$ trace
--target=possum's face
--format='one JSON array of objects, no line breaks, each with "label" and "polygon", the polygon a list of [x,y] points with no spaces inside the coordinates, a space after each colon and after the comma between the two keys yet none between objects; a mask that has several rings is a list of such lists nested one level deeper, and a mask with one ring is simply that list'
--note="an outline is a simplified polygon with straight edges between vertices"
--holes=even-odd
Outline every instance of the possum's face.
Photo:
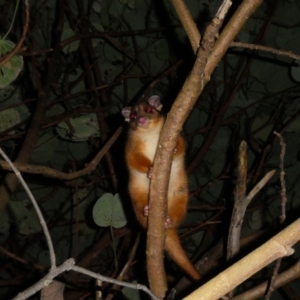
[{"label": "possum's face", "polygon": [[125,107],[122,111],[122,113],[125,118],[125,120],[129,122],[131,129],[135,130],[139,130],[146,131],[156,126],[157,123],[161,123],[164,118],[160,111],[162,106],[160,103],[158,96],[153,96],[147,101],[149,102],[144,102],[137,104],[132,107]]},{"label": "possum's face", "polygon": [[133,107],[129,116],[129,120],[130,126],[133,129],[147,130],[152,128],[162,117],[161,113],[154,107],[147,103],[142,103]]}]

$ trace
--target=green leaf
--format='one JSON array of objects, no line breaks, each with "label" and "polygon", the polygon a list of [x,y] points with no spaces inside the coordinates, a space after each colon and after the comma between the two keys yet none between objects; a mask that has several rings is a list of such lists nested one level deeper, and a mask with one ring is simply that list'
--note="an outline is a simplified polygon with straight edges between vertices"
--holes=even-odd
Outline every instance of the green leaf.
[{"label": "green leaf", "polygon": [[76,142],[80,142],[88,140],[89,137],[100,137],[100,131],[99,126],[96,115],[97,114],[91,113],[90,114],[86,114],[76,118],[70,118],[69,121],[71,126],[64,122],[58,124],[56,128],[57,133],[64,139],[69,140]]},{"label": "green leaf", "polygon": [[260,230],[263,226],[264,220],[263,215],[263,211],[259,210],[256,210],[252,212],[251,217],[248,221],[249,227],[255,230]]},{"label": "green leaf", "polygon": [[[0,68],[0,89],[3,88],[8,85],[14,80],[16,79],[23,67],[23,57],[19,55],[15,55],[7,62],[2,66]],[[10,52],[14,49],[15,45],[16,44],[10,41],[0,39],[0,57],[1,57]]]},{"label": "green leaf", "polygon": [[112,194],[108,193],[106,193],[99,198],[95,204],[93,208],[93,217],[94,221],[97,225],[102,227],[106,227],[111,225],[112,217],[112,204],[111,204],[114,198]]},{"label": "green leaf", "polygon": [[165,60],[169,58],[169,50],[168,43],[166,41],[162,40],[162,41],[158,43],[155,47],[155,55],[161,60]]},{"label": "green leaf", "polygon": [[101,11],[101,0],[95,0],[92,5],[92,9],[97,13],[100,13]]},{"label": "green leaf", "polygon": [[[16,109],[12,108],[7,109],[2,111],[0,111],[0,132],[1,132],[21,122],[21,118],[19,113]],[[14,134],[15,132],[16,131],[11,131],[10,134]]]},{"label": "green leaf", "polygon": [[34,150],[33,154],[31,158],[31,162],[34,162],[40,164],[44,164],[50,161],[55,154],[55,151],[58,147],[59,143],[59,139],[55,136],[53,131],[52,130],[48,130],[43,133],[40,137]]},{"label": "green leaf", "polygon": [[16,87],[13,85],[9,85],[4,88],[0,89],[0,100],[2,105],[1,106],[4,104],[2,103],[9,99],[11,99],[12,95],[15,93]]},{"label": "green leaf", "polygon": [[105,30],[102,24],[100,23],[92,23],[92,25],[96,30],[100,32],[104,32]]},{"label": "green leaf", "polygon": [[10,201],[9,204],[9,209],[13,216],[13,219],[16,220],[16,224],[15,224],[19,233],[25,235],[31,234],[42,230],[37,214],[34,210],[29,210],[20,202]]},{"label": "green leaf", "polygon": [[127,221],[126,216],[124,212],[121,200],[118,193],[114,197],[112,215],[112,227],[116,228],[120,228],[126,225]]},{"label": "green leaf", "polygon": [[252,130],[254,131],[257,129],[262,128],[257,132],[255,134],[255,138],[260,141],[263,142],[265,142],[269,136],[269,135],[273,128],[273,124],[270,124],[266,125],[268,122],[270,117],[266,114],[260,114],[262,115],[258,115],[254,120],[252,124]]},{"label": "green leaf", "polygon": [[127,4],[128,8],[133,9],[131,10],[135,9],[136,5],[135,4],[135,0],[128,0]]},{"label": "green leaf", "polygon": [[[75,34],[73,30],[72,30],[67,22],[65,22],[64,28],[62,34],[62,38],[61,36],[62,41],[75,36]],[[77,51],[79,44],[79,40],[76,40],[72,42],[62,49],[65,54],[68,54],[72,52]]]},{"label": "green leaf", "polygon": [[106,193],[100,197],[95,204],[93,208],[93,217],[94,221],[98,226],[105,227],[111,226],[115,228],[119,228],[125,226],[127,222],[127,220],[124,212],[119,194],[117,194],[114,196],[110,193]]},{"label": "green leaf", "polygon": [[291,75],[293,79],[297,82],[300,82],[300,65],[298,64],[296,64],[292,66],[291,69]]},{"label": "green leaf", "polygon": [[0,233],[4,235],[8,233],[12,222],[8,212],[7,213],[7,209],[0,211]]}]

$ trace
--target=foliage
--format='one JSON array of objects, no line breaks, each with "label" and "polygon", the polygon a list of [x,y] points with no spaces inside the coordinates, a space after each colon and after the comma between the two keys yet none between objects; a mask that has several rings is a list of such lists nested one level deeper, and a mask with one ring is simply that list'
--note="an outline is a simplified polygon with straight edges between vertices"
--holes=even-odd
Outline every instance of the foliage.
[{"label": "foliage", "polygon": [[64,122],[59,123],[56,128],[56,130],[60,137],[67,140],[75,141],[79,142],[88,140],[88,138],[92,136],[97,137],[101,136],[100,135],[99,131],[99,124],[97,123],[97,119],[95,114],[84,114],[86,115],[74,118],[70,118],[69,120],[70,124],[68,124]]},{"label": "foliage", "polygon": [[97,200],[93,208],[93,218],[95,223],[99,226],[108,227],[106,226],[111,226],[115,228],[120,228],[126,225],[127,222],[126,217],[124,212],[119,194],[114,195],[114,196],[110,193],[105,193]]},{"label": "foliage", "polygon": [[[3,88],[10,84],[12,81],[16,79],[23,67],[23,57],[19,55],[16,55],[13,57],[5,64],[0,68],[0,88]],[[0,39],[0,57],[1,57],[9,53],[15,46],[15,44],[11,41]]]},{"label": "foliage", "polygon": [[[49,167],[67,173],[83,169],[96,155],[123,122],[120,113],[122,108],[138,100],[141,95],[160,94],[167,112],[191,67],[194,57],[185,33],[169,1],[100,0],[96,1],[41,1],[31,0],[30,5],[30,27],[24,44],[26,48],[0,69],[0,131],[1,146],[14,161],[19,155],[30,128],[39,121],[39,139],[30,141],[35,147],[30,156],[29,164]],[[248,142],[248,191],[252,188],[266,172],[279,166],[280,147],[273,130],[281,132],[287,145],[285,164],[288,197],[287,218],[292,219],[299,208],[299,180],[300,107],[299,64],[286,57],[247,49],[231,48],[226,54],[190,115],[183,130],[188,145],[187,156],[191,194],[190,209],[185,221],[189,229],[213,217],[218,225],[202,228],[213,234],[213,238],[199,241],[199,232],[184,239],[183,245],[193,254],[201,244],[201,254],[227,234],[228,222],[236,180],[237,150],[241,139]],[[90,249],[95,242],[103,241],[103,250],[85,267],[112,274],[121,270],[114,270],[113,256],[103,237],[106,229],[95,226],[92,217],[98,225],[118,228],[125,225],[126,221],[122,214],[122,223],[114,214],[114,209],[124,207],[127,218],[132,214],[126,191],[127,174],[123,159],[123,140],[121,136],[92,173],[68,182],[38,174],[24,175],[43,212],[50,229],[59,263],[72,255],[76,258],[92,256]],[[3,280],[11,280],[12,285],[1,283],[0,297],[8,298],[38,279],[40,270],[36,264],[49,265],[47,250],[32,208],[23,189],[17,188],[11,196],[9,204],[0,214],[0,239],[2,247],[26,261],[28,265],[16,261],[0,251],[0,258],[3,266],[0,275]],[[237,37],[243,42],[262,44],[300,54],[300,29],[297,25],[300,11],[297,1],[264,1]],[[244,220],[243,235],[274,227],[278,224],[281,202],[278,177],[273,179],[252,202]],[[187,5],[202,34],[222,0],[189,1]],[[0,40],[0,57],[10,52],[18,41],[24,24],[22,7],[7,40]],[[14,1],[6,1],[0,5],[2,37],[10,26],[14,11]],[[118,243],[117,256],[119,267],[124,266],[132,246],[127,236]],[[46,101],[44,114],[36,115],[44,96]],[[82,290],[90,291],[90,286],[85,282],[80,285]],[[132,270],[128,280],[140,278]],[[2,169],[0,177],[4,180],[7,172]],[[77,285],[81,280],[76,277],[72,284]],[[137,263],[141,267],[144,261],[140,259]],[[283,267],[288,267],[291,263],[286,261]],[[113,179],[118,178],[118,187]],[[139,230],[130,224],[132,230]],[[248,286],[255,284],[249,280]],[[300,255],[296,252],[294,260]]]}]

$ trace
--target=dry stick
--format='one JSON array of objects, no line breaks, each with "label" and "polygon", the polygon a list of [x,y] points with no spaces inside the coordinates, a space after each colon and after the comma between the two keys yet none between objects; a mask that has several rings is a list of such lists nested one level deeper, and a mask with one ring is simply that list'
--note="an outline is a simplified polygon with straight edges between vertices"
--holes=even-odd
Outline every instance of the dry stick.
[{"label": "dry stick", "polygon": [[48,286],[52,282],[55,277],[66,271],[70,271],[75,262],[73,258],[67,259],[64,263],[59,266],[52,269],[42,278],[40,280],[24,291],[20,293],[15,297],[11,300],[23,300],[28,298],[36,293],[42,289],[46,286]]},{"label": "dry stick", "polygon": [[[150,186],[150,205],[152,208],[149,213],[149,217],[147,247],[147,267],[151,289],[155,293],[165,294],[161,291],[165,288],[165,280],[161,257],[163,252],[164,242],[164,237],[163,230],[157,227],[163,228],[166,215],[166,193],[168,186],[168,181],[164,178],[169,176],[170,172],[172,152],[176,144],[177,137],[188,115],[204,87],[209,80],[213,71],[225,53],[229,46],[248,18],[262,2],[262,0],[244,0],[236,11],[222,32],[214,46],[214,40],[218,35],[218,31],[223,22],[223,18],[229,5],[224,5],[223,8],[208,27],[203,39],[203,43],[198,52],[196,61],[192,70],[177,97],[168,115],[160,136],[159,145],[154,162],[153,173],[153,179]],[[155,245],[155,249],[151,248],[151,245]],[[227,4],[231,1],[223,1]]]},{"label": "dry stick", "polygon": [[134,284],[114,279],[104,276],[100,275],[80,267],[76,266],[72,266],[71,269],[76,272],[80,272],[81,273],[89,276],[96,279],[101,279],[99,280],[103,281],[119,285],[126,287],[132,288],[137,290],[141,290],[145,292],[153,298],[151,299],[157,300],[161,300],[161,299],[152,294],[150,290],[144,285],[138,284]]},{"label": "dry stick", "polygon": [[248,203],[244,200],[246,200],[246,190],[247,182],[246,184],[247,176],[247,143],[244,141],[242,141],[239,147],[238,175],[235,193],[234,198],[234,204],[231,219],[229,230],[227,246],[227,261],[231,260],[239,251],[240,247],[241,227],[242,229],[243,220],[246,210]]},{"label": "dry stick", "polygon": [[[238,254],[240,249],[241,231],[243,223],[244,216],[247,208],[246,196],[247,178],[247,143],[244,141],[242,141],[239,146],[238,171],[237,180],[234,198],[234,203],[231,218],[229,229],[227,244],[227,261],[229,261]],[[233,290],[227,295],[231,298],[235,291]]]},{"label": "dry stick", "polygon": [[85,269],[77,266],[75,266],[75,261],[72,257],[62,264],[54,269],[50,270],[48,274],[47,274],[41,279],[29,288],[26,290],[20,293],[15,297],[11,300],[23,300],[28,298],[51,283],[55,277],[66,271],[70,271],[70,270],[84,274],[96,279],[106,282],[119,285],[130,288],[144,291],[154,299],[157,300],[162,300],[154,296],[151,292],[145,285],[128,283],[98,274],[94,272]]},{"label": "dry stick", "polygon": [[0,153],[3,158],[7,161],[17,177],[24,188],[32,203],[35,209],[41,224],[43,231],[45,235],[50,254],[51,268],[52,269],[56,268],[56,259],[54,249],[50,235],[47,225],[39,207],[33,195],[25,182],[22,177],[22,176],[19,171],[18,171],[10,160],[1,148],[0,149]]},{"label": "dry stick", "polygon": [[[151,208],[149,212],[147,238],[147,270],[151,290],[156,295],[162,298],[165,294],[167,287],[165,273],[163,266],[165,235],[164,225],[167,213],[167,193],[171,166],[172,152],[175,147],[178,136],[183,124],[205,85],[208,81],[212,71],[222,57],[214,58],[215,64],[209,73],[204,73],[207,66],[207,60],[213,49],[214,42],[226,14],[225,8],[229,6],[224,6],[217,14],[208,27],[204,36],[202,45],[199,49],[195,63],[191,72],[187,78],[172,107],[161,132],[157,150],[153,165],[153,178],[150,184],[150,190],[149,205]],[[235,36],[232,36],[228,41],[227,48]]]},{"label": "dry stick", "polygon": [[240,214],[240,218],[237,219],[235,225],[242,223],[242,219],[245,213],[247,207],[251,201],[255,196],[266,184],[274,174],[275,174],[276,170],[271,170],[256,184],[246,197],[245,197],[243,206],[239,208],[238,209]]},{"label": "dry stick", "polygon": [[[160,297],[164,297],[167,289],[167,285],[164,267],[164,254],[165,232],[164,225],[167,213],[167,192],[169,181],[172,157],[171,155],[172,151],[175,147],[176,141],[181,128],[180,123],[182,124],[184,120],[181,120],[178,125],[177,121],[171,121],[172,117],[174,118],[182,117],[186,120],[187,114],[183,117],[184,112],[188,113],[189,107],[182,108],[186,105],[179,99],[192,100],[194,104],[204,85],[203,80],[200,75],[204,70],[208,56],[212,48],[213,39],[207,38],[207,42],[212,42],[207,46],[206,51],[200,48],[192,71],[186,80],[183,87],[178,96],[168,116],[161,133],[155,158],[153,164],[153,178],[150,183],[149,204],[150,209],[149,212],[147,238],[147,270],[150,287],[154,294]],[[215,27],[212,25],[207,32],[211,32]],[[177,107],[179,101],[181,107]],[[199,55],[201,51],[202,56]],[[187,93],[189,94],[187,98]]]},{"label": "dry stick", "polygon": [[102,293],[102,284],[103,282],[99,279],[97,279],[96,282],[96,287],[100,288],[97,290],[96,291],[95,296],[95,300],[100,300],[104,299],[101,297],[103,296]]},{"label": "dry stick", "polygon": [[124,282],[117,280],[91,272],[83,268],[78,267],[74,266],[75,262],[73,258],[66,260],[63,264],[58,267],[56,265],[56,259],[53,244],[51,239],[50,234],[43,216],[36,201],[29,188],[23,179],[20,173],[6,155],[0,147],[0,153],[5,160],[7,161],[17,177],[24,188],[32,203],[36,211],[46,238],[50,254],[51,267],[48,274],[47,274],[41,279],[29,288],[26,290],[18,294],[13,300],[21,300],[26,299],[40,290],[51,283],[55,277],[64,272],[71,270],[85,274],[97,279],[108,282],[136,289],[140,289],[144,291],[154,299],[161,300],[152,294],[146,286],[138,284],[132,284]]},{"label": "dry stick", "polygon": [[32,266],[38,270],[41,271],[45,271],[45,267],[39,264],[33,264],[22,258],[13,253],[10,252],[4,248],[5,247],[0,246],[0,252],[5,255],[16,261],[20,263],[28,266]]},{"label": "dry stick", "polygon": [[196,53],[199,47],[201,38],[201,35],[198,29],[196,24],[193,19],[184,1],[185,0],[172,0],[172,3],[179,17],[183,27],[188,36],[190,42],[194,53]]},{"label": "dry stick", "polygon": [[33,295],[40,290],[47,286],[52,282],[55,277],[66,271],[70,271],[71,270],[85,274],[93,278],[103,281],[135,289],[139,289],[144,291],[151,296],[154,300],[161,300],[154,296],[149,290],[146,286],[138,284],[133,284],[114,279],[104,276],[98,274],[87,270],[83,268],[74,265],[75,263],[74,259],[70,258],[61,265],[52,270],[46,275],[36,283],[26,290],[20,293],[15,297],[11,300],[21,300],[26,299]]},{"label": "dry stick", "polygon": [[284,165],[284,158],[286,149],[286,145],[281,134],[275,131],[274,130],[274,134],[278,136],[280,140],[281,149],[280,160],[280,172],[281,192],[281,196],[282,200],[281,204],[282,212],[281,210],[280,222],[281,224],[285,221],[286,217],[286,204],[287,202],[286,189],[284,177],[285,176]]},{"label": "dry stick", "polygon": [[286,56],[296,60],[300,60],[300,55],[295,54],[290,51],[286,51],[265,46],[253,44],[246,43],[240,42],[232,42],[230,46],[231,47],[248,48],[248,49],[264,51],[265,52],[269,52],[275,54],[275,55]]},{"label": "dry stick", "polygon": [[[239,157],[238,176],[238,180],[235,195],[234,205],[232,215],[229,232],[228,238],[227,253],[227,260],[229,260],[236,256],[239,251],[240,247],[240,242],[241,232],[243,221],[244,216],[247,208],[250,202],[253,198],[266,184],[274,174],[276,170],[269,171],[260,181],[250,192],[248,196],[246,196],[246,189],[247,167],[247,145],[245,141],[242,141],[239,148]],[[230,297],[232,297],[234,291],[230,291]]]},{"label": "dry stick", "polygon": [[[280,178],[281,184],[282,210],[280,218],[280,223],[283,223],[286,217],[285,207],[287,200],[286,194],[286,190],[284,178],[285,173],[284,170],[284,158],[286,146],[282,137],[278,132],[273,132],[278,136],[280,140],[280,144],[282,148],[280,156]],[[265,299],[270,299],[271,293],[279,286],[283,285],[282,281],[287,282],[282,279],[287,277],[285,276],[278,276],[278,271],[281,263],[281,259],[278,259],[275,266],[271,280],[271,284],[269,285],[269,289]],[[267,281],[254,288],[246,292],[241,294],[233,299],[248,299],[247,296],[254,300],[253,296],[250,297],[249,295],[255,295],[260,298],[264,293],[268,287]],[[280,283],[279,283],[278,279],[281,278]],[[298,269],[300,267],[295,267]],[[283,274],[286,272],[282,273]]]},{"label": "dry stick", "polygon": [[15,167],[1,148],[0,149],[0,153],[5,160],[7,161],[17,177],[24,188],[32,203],[36,211],[40,221],[44,234],[45,234],[50,254],[51,267],[48,274],[47,274],[41,279],[29,288],[26,290],[20,293],[13,299],[17,300],[26,299],[40,290],[51,283],[55,277],[63,272],[71,270],[85,274],[97,279],[108,282],[136,289],[140,289],[144,291],[148,294],[154,299],[159,300],[159,298],[155,297],[149,290],[146,286],[138,284],[132,284],[124,282],[117,280],[91,272],[83,268],[78,267],[74,266],[75,262],[73,258],[66,260],[63,264],[58,267],[56,265],[56,259],[53,244],[51,239],[50,234],[43,216],[36,201],[29,188],[23,179],[21,174]]},{"label": "dry stick", "polygon": [[247,203],[249,204],[249,203],[254,197],[264,186],[274,174],[277,171],[275,170],[271,170],[257,183],[255,187],[251,190],[246,198]]},{"label": "dry stick", "polygon": [[[287,202],[286,189],[284,177],[285,173],[284,168],[284,159],[286,147],[286,145],[281,134],[275,131],[274,130],[274,134],[277,135],[280,141],[281,148],[280,161],[280,171],[281,193],[281,207],[280,224],[283,224],[286,218],[286,204]],[[269,300],[273,291],[275,290],[275,284],[278,276],[278,272],[281,264],[281,259],[278,259],[274,268],[269,287],[268,291],[265,297],[266,300]]]},{"label": "dry stick", "polygon": [[[300,276],[300,260],[298,260],[297,263],[287,270],[281,273],[276,279],[276,280],[274,288],[276,289],[281,287],[294,280],[299,278]],[[249,299],[254,300],[262,297],[264,294],[268,287],[268,281],[266,281],[262,283],[253,288],[234,297],[230,300],[242,300]]]},{"label": "dry stick", "polygon": [[283,258],[279,258],[276,262],[270,282],[269,286],[268,284],[268,289],[267,293],[265,297],[266,300],[269,300],[272,294],[275,289],[275,284],[278,277],[278,274],[282,259]]},{"label": "dry stick", "polygon": [[233,40],[246,22],[249,17],[257,8],[262,2],[262,0],[244,0],[233,15],[215,43],[213,50],[209,58],[205,71],[206,74],[211,75],[214,69],[226,52],[228,48],[233,41]]},{"label": "dry stick", "polygon": [[261,246],[224,271],[220,273],[214,278],[185,298],[183,300],[214,300],[221,297],[251,276],[273,261],[281,257],[288,256],[294,253],[294,249],[290,248],[300,239],[300,219],[298,219]]},{"label": "dry stick", "polygon": [[[75,172],[69,173],[65,173],[48,167],[42,166],[37,166],[15,162],[14,164],[18,170],[24,173],[37,174],[41,174],[53,178],[65,180],[71,180],[90,173],[94,171],[100,161],[105,154],[110,148],[122,132],[123,128],[119,127],[113,135],[101,149],[91,162],[89,162],[85,168],[81,170]],[[7,162],[0,160],[0,166],[4,169],[8,170],[12,170],[10,166]]]},{"label": "dry stick", "polygon": [[[132,248],[130,252],[129,257],[127,262],[118,276],[117,279],[120,280],[123,278],[126,273],[128,269],[132,263],[136,253],[136,251],[140,241],[140,233],[139,233]],[[113,299],[114,295],[115,294],[111,292],[105,299],[105,300],[109,300]],[[113,285],[112,290],[116,290],[117,288],[117,284]]]}]

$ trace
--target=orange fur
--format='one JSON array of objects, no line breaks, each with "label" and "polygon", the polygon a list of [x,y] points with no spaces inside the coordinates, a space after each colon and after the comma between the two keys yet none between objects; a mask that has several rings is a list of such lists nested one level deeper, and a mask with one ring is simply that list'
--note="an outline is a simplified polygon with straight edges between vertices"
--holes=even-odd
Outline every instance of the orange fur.
[{"label": "orange fur", "polygon": [[[138,220],[143,227],[147,228],[147,218],[144,214],[144,208],[148,205],[149,187],[150,181],[148,175],[152,165],[156,150],[161,129],[164,122],[164,118],[160,112],[160,103],[158,98],[158,105],[151,108],[149,104],[145,102],[134,106],[133,108],[125,108],[122,112],[126,119],[130,120],[130,127],[126,147],[126,160],[129,171],[129,192],[133,205],[134,210]],[[169,228],[167,230],[165,249],[170,256],[189,276],[195,280],[199,280],[201,276],[189,260],[180,243],[176,229],[186,214],[188,197],[188,182],[184,164],[185,144],[181,135],[178,139],[174,154],[171,170],[168,194],[168,216],[170,220]]]}]

